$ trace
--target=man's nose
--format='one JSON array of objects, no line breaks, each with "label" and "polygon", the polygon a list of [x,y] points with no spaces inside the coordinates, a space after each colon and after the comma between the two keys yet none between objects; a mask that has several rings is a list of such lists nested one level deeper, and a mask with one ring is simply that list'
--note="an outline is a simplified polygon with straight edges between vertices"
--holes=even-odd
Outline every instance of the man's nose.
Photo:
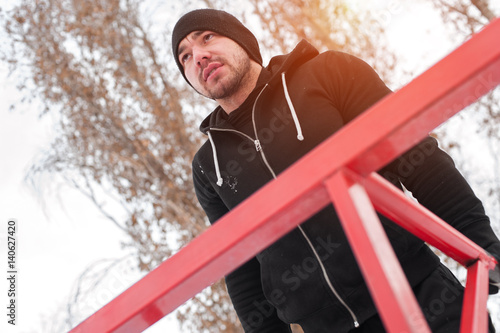
[{"label": "man's nose", "polygon": [[206,66],[211,56],[210,52],[203,48],[195,48],[197,49],[193,49],[193,56],[195,61],[197,65],[201,67]]}]

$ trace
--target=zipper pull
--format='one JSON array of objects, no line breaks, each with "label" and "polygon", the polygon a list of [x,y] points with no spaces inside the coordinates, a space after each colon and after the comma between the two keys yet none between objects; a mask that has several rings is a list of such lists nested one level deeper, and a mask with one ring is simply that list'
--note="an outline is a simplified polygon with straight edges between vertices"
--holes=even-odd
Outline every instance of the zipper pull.
[{"label": "zipper pull", "polygon": [[258,139],[254,141],[254,142],[257,152],[261,151],[262,148],[259,140]]}]

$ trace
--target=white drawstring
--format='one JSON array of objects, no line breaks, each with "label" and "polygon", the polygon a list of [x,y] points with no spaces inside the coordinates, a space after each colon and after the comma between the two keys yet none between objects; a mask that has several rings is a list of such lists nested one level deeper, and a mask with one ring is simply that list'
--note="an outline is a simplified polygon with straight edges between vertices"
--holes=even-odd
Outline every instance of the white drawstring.
[{"label": "white drawstring", "polygon": [[297,138],[299,141],[303,141],[304,139],[299,121],[294,107],[288,92],[285,78],[285,74],[283,71],[282,76],[282,81],[285,97],[287,101],[289,107],[297,130]]},{"label": "white drawstring", "polygon": [[[304,140],[304,136],[303,136],[301,127],[294,107],[288,92],[284,71],[282,74],[282,83],[286,100],[289,107],[296,127],[297,133],[297,138],[300,142]],[[223,183],[223,179],[221,175],[218,160],[215,144],[210,131],[207,131],[208,136],[211,143],[215,168],[217,179],[216,184],[220,187]],[[255,109],[255,104],[254,107]]]},{"label": "white drawstring", "polygon": [[216,183],[219,187],[222,186],[223,182],[223,180],[221,175],[218,161],[215,144],[211,135],[210,131],[207,131],[208,136],[211,143],[213,154],[215,168],[217,179],[217,183]]}]

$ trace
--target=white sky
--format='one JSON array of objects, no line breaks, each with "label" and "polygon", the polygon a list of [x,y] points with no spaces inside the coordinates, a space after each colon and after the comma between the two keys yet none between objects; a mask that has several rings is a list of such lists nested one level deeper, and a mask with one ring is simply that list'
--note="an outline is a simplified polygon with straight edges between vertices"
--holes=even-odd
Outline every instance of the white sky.
[{"label": "white sky", "polygon": [[[121,249],[120,242],[128,240],[122,231],[105,219],[85,197],[63,185],[57,194],[50,194],[43,198],[46,206],[42,207],[40,200],[34,192],[23,180],[29,167],[48,145],[54,135],[50,117],[39,119],[37,111],[29,108],[23,111],[9,112],[10,102],[19,98],[14,82],[7,78],[4,64],[0,64],[0,156],[0,272],[0,308],[4,309],[0,314],[0,332],[45,332],[56,313],[62,313],[77,278],[88,265],[103,258],[118,258],[127,254]],[[388,28],[391,44],[408,60],[399,64],[407,70],[423,71],[450,51],[450,45],[446,43],[446,33],[435,24],[439,19],[438,14],[429,10],[430,6],[413,4],[409,8],[398,1],[391,1],[374,7],[384,25]],[[18,231],[17,235],[18,291],[17,326],[6,325],[7,282],[5,277],[7,258],[5,244],[8,219],[17,219]],[[89,306],[99,308],[112,296],[129,286],[139,278],[137,273],[121,274],[118,267],[109,281],[104,283]],[[147,332],[164,330],[176,332],[168,322],[174,321],[170,317],[151,328]],[[354,1],[365,5],[366,1]]]},{"label": "white sky", "polygon": [[[11,96],[18,96],[13,83],[5,79],[3,74],[0,85],[1,102],[0,107],[0,191],[0,269],[2,273],[0,280],[0,308],[5,309],[3,305],[7,300],[6,293],[8,288],[6,279],[7,263],[6,245],[7,222],[11,219],[17,219],[17,241],[16,245],[18,270],[18,321],[15,329],[6,323],[6,310],[1,311],[0,332],[50,332],[41,329],[43,325],[51,326],[52,317],[58,312],[64,311],[64,307],[79,275],[91,264],[101,259],[120,258],[127,254],[121,248],[120,243],[127,240],[123,232],[100,214],[89,200],[74,190],[60,183],[40,199],[34,190],[23,180],[27,171],[41,151],[47,148],[53,133],[50,119],[39,119],[35,110],[9,112],[7,102]],[[95,310],[104,305],[112,293],[119,293],[136,281],[140,276],[136,273],[131,276],[110,273],[111,280],[103,285],[102,295],[97,295],[95,301],[90,304]]]}]

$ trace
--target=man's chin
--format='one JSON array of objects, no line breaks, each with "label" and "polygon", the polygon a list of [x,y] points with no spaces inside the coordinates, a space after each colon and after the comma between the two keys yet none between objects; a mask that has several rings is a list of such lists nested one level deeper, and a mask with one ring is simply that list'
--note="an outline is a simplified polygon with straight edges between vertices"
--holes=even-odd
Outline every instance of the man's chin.
[{"label": "man's chin", "polygon": [[196,89],[200,94],[206,97],[214,100],[223,99],[229,97],[237,91],[238,84],[234,82],[228,82],[223,80],[219,80],[219,81],[204,85],[203,89]]},{"label": "man's chin", "polygon": [[199,89],[195,89],[197,93],[198,92],[201,95],[209,99],[215,100],[218,99],[217,95],[215,95],[209,92],[200,90]]},{"label": "man's chin", "polygon": [[227,97],[229,95],[226,90],[220,87],[217,88],[219,89],[214,89],[208,90],[207,89],[205,94],[201,93],[208,98],[215,100],[219,99],[223,99]]}]

